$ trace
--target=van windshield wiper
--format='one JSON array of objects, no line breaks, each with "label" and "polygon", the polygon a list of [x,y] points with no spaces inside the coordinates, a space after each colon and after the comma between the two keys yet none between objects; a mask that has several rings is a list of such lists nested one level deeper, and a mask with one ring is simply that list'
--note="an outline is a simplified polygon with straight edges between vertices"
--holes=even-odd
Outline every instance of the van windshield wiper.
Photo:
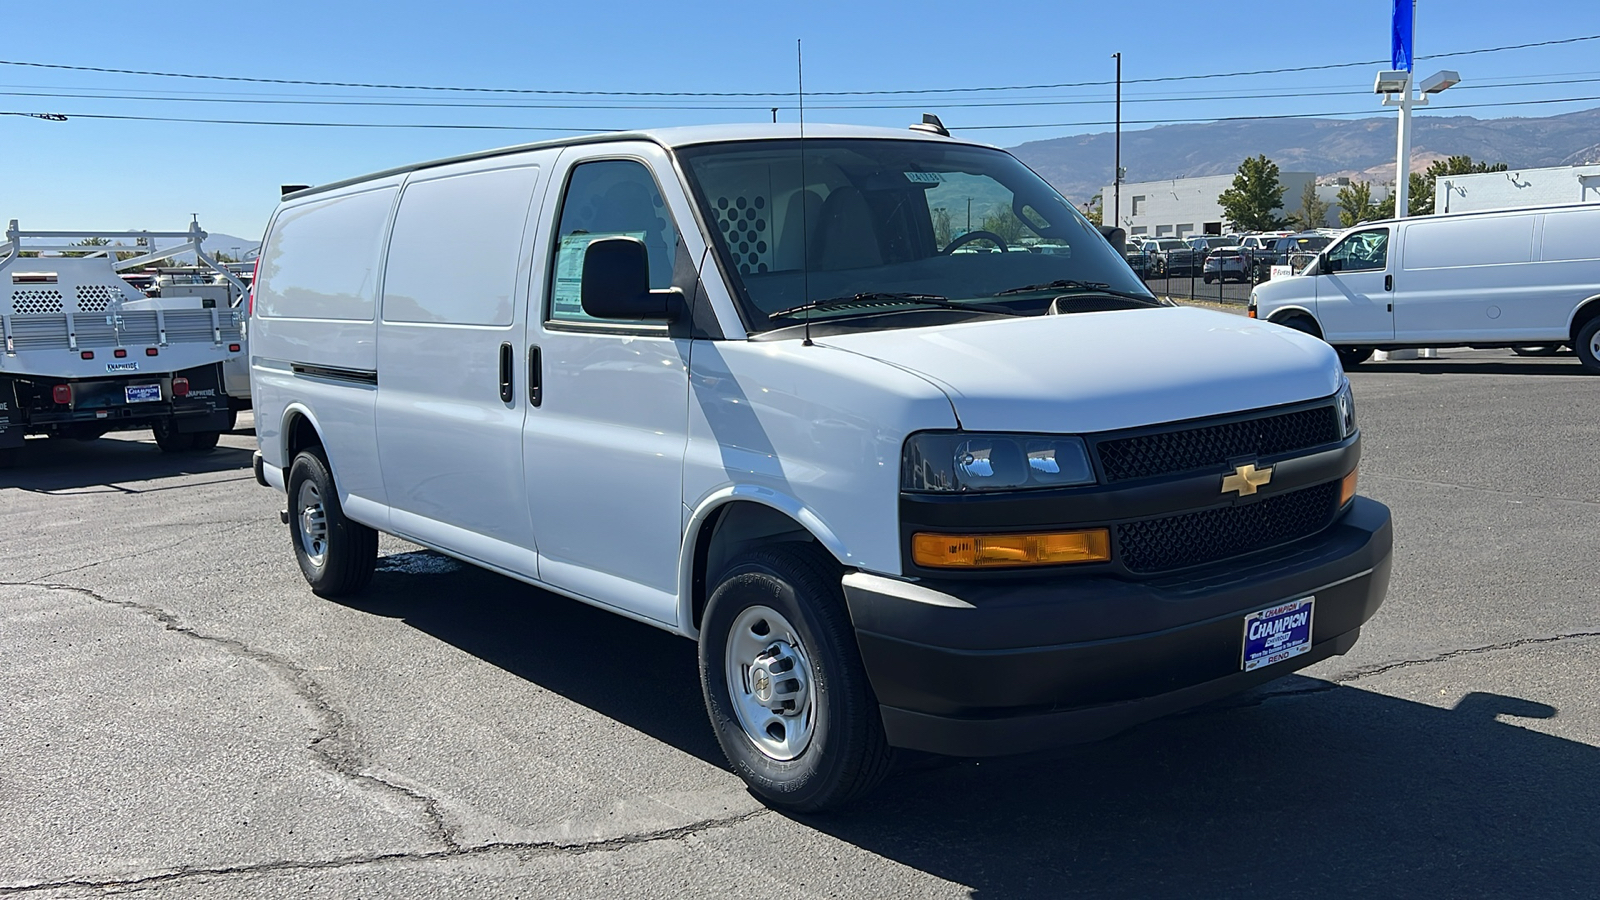
[{"label": "van windshield wiper", "polygon": [[1157,306],[1162,305],[1158,299],[1151,295],[1144,295],[1112,288],[1108,283],[1088,282],[1071,279],[1060,279],[1054,281],[1017,287],[998,292],[994,296],[1002,296],[1049,291],[1061,293],[1079,293],[1092,292]]},{"label": "van windshield wiper", "polygon": [[873,312],[881,308],[909,304],[967,311],[972,310],[1012,315],[1020,315],[1017,311],[1001,306],[957,302],[939,295],[915,293],[881,292],[865,292],[856,294],[815,301],[769,314],[769,319],[792,316],[799,313],[821,310],[859,308]]}]

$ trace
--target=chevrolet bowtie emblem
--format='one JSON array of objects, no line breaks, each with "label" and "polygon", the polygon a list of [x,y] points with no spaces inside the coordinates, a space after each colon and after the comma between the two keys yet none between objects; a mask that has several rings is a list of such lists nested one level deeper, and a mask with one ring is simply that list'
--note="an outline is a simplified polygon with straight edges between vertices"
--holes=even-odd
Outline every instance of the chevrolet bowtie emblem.
[{"label": "chevrolet bowtie emblem", "polygon": [[1253,463],[1237,466],[1234,473],[1223,477],[1221,488],[1222,493],[1237,491],[1240,496],[1254,495],[1260,487],[1270,483],[1274,469],[1270,467],[1258,470]]}]

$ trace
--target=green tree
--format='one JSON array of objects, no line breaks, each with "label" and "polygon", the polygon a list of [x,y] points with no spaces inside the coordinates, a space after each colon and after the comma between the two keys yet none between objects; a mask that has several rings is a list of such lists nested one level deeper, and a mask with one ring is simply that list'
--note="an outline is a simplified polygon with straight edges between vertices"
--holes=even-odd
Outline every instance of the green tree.
[{"label": "green tree", "polygon": [[1028,230],[1023,222],[1008,205],[1001,204],[995,206],[992,210],[982,221],[980,229],[997,235],[1009,245],[1016,245],[1024,236]]},{"label": "green tree", "polygon": [[1348,228],[1363,222],[1379,218],[1377,205],[1372,202],[1371,182],[1356,181],[1340,188],[1336,198],[1341,226]]},{"label": "green tree", "polygon": [[952,224],[952,217],[949,209],[942,207],[935,207],[931,211],[935,239],[938,247],[942,248],[949,245],[955,236]]},{"label": "green tree", "polygon": [[[1429,215],[1433,213],[1432,182],[1420,173],[1410,173],[1408,180],[1408,216],[1413,217]],[[1376,217],[1382,219],[1395,217],[1396,196],[1392,193],[1377,204]]]},{"label": "green tree", "polygon": [[1266,231],[1280,229],[1287,223],[1273,212],[1281,209],[1285,187],[1279,182],[1280,168],[1262,154],[1242,161],[1230,188],[1219,195],[1218,200],[1226,219],[1239,229],[1245,231]]},{"label": "green tree", "polygon": [[1302,194],[1300,209],[1291,216],[1297,227],[1304,231],[1323,227],[1331,205],[1317,195],[1315,180],[1307,182]]},{"label": "green tree", "polygon": [[[102,237],[91,237],[74,243],[70,246],[101,247],[111,244],[110,240]],[[61,255],[65,257],[74,258],[89,256],[89,252],[64,251]]]},{"label": "green tree", "polygon": [[1104,222],[1103,195],[1096,193],[1085,205],[1084,215],[1090,223],[1100,227]]},{"label": "green tree", "polygon": [[[1453,155],[1445,159],[1433,161],[1423,173],[1410,173],[1408,180],[1408,215],[1414,217],[1434,214],[1436,205],[1435,188],[1438,178],[1478,173],[1506,171],[1508,167],[1506,163],[1494,163],[1476,162],[1468,155]],[[1395,200],[1391,197],[1379,205],[1380,218],[1393,217]]]}]

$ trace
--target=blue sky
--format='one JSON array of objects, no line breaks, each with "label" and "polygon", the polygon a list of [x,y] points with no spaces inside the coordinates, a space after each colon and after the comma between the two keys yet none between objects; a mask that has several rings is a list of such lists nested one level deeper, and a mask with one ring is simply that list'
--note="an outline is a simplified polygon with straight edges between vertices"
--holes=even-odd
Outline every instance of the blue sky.
[{"label": "blue sky", "polygon": [[[194,212],[209,231],[258,237],[284,183],[320,183],[421,159],[591,130],[732,121],[794,120],[795,40],[804,40],[807,120],[903,126],[930,109],[962,136],[1001,145],[1110,129],[1110,85],[1025,90],[828,97],[826,91],[917,91],[1107,81],[1113,74],[1112,52],[1123,52],[1125,121],[1360,111],[1379,114],[1371,65],[1272,75],[1140,83],[1144,79],[1369,61],[1388,58],[1391,0],[1348,0],[1342,3],[926,3],[824,2],[746,4],[413,2],[283,2],[208,6],[19,0],[6,5],[0,61],[258,78],[559,91],[783,92],[783,97],[619,97],[323,87],[130,75],[0,64],[0,111],[66,113],[66,123],[0,115],[0,220],[18,218],[25,229],[104,228],[180,229]],[[1455,67],[1464,78],[1439,106],[1600,97],[1600,41],[1418,61],[1419,74]],[[1416,35],[1418,56],[1600,34],[1600,5],[1592,0],[1550,0],[1525,7],[1474,0],[1418,0]],[[538,130],[301,127],[92,119],[88,115],[338,123],[504,126]],[[1489,106],[1432,114],[1546,115],[1600,106],[1600,99],[1551,104]],[[329,102],[431,104],[435,106],[333,105]]]}]

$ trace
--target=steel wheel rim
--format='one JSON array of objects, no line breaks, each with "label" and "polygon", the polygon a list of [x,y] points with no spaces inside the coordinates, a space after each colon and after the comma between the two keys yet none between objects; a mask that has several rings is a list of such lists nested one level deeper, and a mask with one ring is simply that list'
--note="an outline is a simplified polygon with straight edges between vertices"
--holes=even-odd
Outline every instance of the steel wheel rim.
[{"label": "steel wheel rim", "polygon": [[325,563],[329,544],[326,512],[318,489],[312,481],[308,480],[301,484],[297,496],[296,532],[303,551],[312,564],[320,568]]},{"label": "steel wheel rim", "polygon": [[1590,346],[1590,354],[1592,358],[1600,359],[1600,331],[1596,331],[1591,337]]},{"label": "steel wheel rim", "polygon": [[809,659],[797,632],[784,616],[766,606],[752,606],[742,611],[730,627],[724,655],[728,692],[735,714],[744,733],[763,754],[778,761],[794,760],[805,751],[815,731],[815,678]]}]

